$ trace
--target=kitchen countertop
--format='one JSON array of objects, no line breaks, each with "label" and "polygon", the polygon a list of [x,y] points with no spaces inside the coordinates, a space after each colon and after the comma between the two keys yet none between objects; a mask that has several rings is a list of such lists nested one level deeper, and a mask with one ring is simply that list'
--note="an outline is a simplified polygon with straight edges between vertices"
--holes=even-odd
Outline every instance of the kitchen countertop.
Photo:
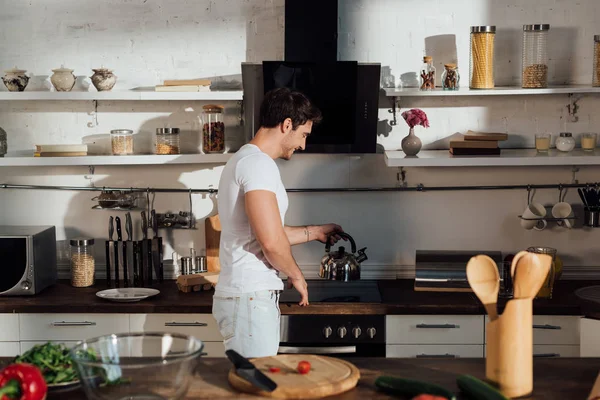
[{"label": "kitchen countertop", "polygon": [[[0,313],[211,313],[213,291],[186,293],[178,291],[174,280],[152,286],[162,291],[157,296],[133,303],[117,303],[98,298],[94,293],[105,288],[105,282],[99,281],[91,288],[74,288],[66,281],[62,281],[34,296],[0,297]],[[300,307],[295,304],[282,303],[280,307],[282,314],[377,314],[381,315],[436,314],[484,314],[484,309],[474,294],[470,293],[417,292],[413,290],[414,280],[380,280],[379,286],[383,303],[313,303],[308,307]],[[534,313],[549,315],[581,315],[582,311],[574,292],[577,288],[599,284],[597,281],[558,281],[555,287],[553,299],[535,299],[534,304]],[[507,302],[501,299],[499,305],[500,312]]]},{"label": "kitchen countertop", "polygon": [[[361,378],[356,388],[341,395],[329,397],[327,399],[355,400],[370,399],[390,399],[394,398],[377,391],[373,383],[377,377],[383,375],[391,375],[405,378],[421,380],[441,385],[458,393],[456,378],[462,374],[469,374],[481,379],[485,378],[485,359],[459,359],[447,360],[363,358],[348,359],[360,369]],[[600,359],[564,358],[562,359],[534,359],[534,390],[532,395],[521,399],[542,399],[546,400],[557,399],[586,399],[599,373]],[[257,397],[237,392],[229,386],[226,376],[232,364],[226,359],[201,359],[197,372],[197,377],[192,384],[185,398],[190,400],[223,398],[246,399]],[[83,391],[76,390],[71,392],[53,396],[49,394],[48,399],[59,398],[63,400],[85,400]],[[459,395],[458,399],[466,399]]]}]

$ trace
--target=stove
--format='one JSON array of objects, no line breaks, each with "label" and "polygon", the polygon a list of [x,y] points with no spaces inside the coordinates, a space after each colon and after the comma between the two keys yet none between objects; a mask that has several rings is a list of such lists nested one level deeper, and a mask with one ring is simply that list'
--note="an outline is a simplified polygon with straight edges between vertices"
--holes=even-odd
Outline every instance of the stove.
[{"label": "stove", "polygon": [[[377,283],[377,281],[371,280],[361,280],[348,282],[324,280],[307,280],[309,299],[309,303],[325,302],[330,303],[344,302],[359,303],[381,303],[381,297]],[[300,300],[300,295],[294,288],[284,290],[280,296],[280,303],[298,303]]]}]

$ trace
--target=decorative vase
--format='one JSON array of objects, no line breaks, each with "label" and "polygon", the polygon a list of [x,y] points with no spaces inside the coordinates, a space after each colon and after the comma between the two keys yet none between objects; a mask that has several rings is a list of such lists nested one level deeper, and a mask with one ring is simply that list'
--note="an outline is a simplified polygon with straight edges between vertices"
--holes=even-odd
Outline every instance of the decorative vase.
[{"label": "decorative vase", "polygon": [[402,149],[406,156],[414,156],[418,154],[421,149],[422,145],[421,141],[414,133],[414,127],[411,127],[408,136],[404,137],[401,143]]},{"label": "decorative vase", "polygon": [[57,91],[71,91],[75,84],[76,78],[74,74],[72,69],[64,68],[62,67],[58,69],[53,69],[53,74],[50,79],[53,85]]},{"label": "decorative vase", "polygon": [[112,70],[104,68],[99,69],[91,69],[95,72],[90,78],[95,88],[99,91],[110,91],[114,86],[118,78],[112,73]]},{"label": "decorative vase", "polygon": [[15,68],[14,69],[6,70],[5,73],[6,73],[2,78],[3,82],[9,91],[13,92],[17,92],[24,91],[29,81],[29,77],[25,75],[26,70],[22,70]]}]

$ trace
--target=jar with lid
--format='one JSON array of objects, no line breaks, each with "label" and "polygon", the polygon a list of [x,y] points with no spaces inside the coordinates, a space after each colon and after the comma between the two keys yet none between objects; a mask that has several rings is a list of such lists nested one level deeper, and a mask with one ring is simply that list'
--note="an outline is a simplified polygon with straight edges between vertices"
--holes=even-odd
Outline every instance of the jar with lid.
[{"label": "jar with lid", "polygon": [[568,152],[572,151],[575,147],[576,143],[574,138],[572,137],[572,133],[568,132],[561,132],[555,142],[555,147],[556,145],[557,150],[564,152]]},{"label": "jar with lid", "polygon": [[156,137],[155,154],[163,155],[176,154],[180,154],[180,128],[157,128],[156,133]]},{"label": "jar with lid", "polygon": [[88,287],[94,284],[95,267],[94,250],[94,239],[88,238],[76,238],[70,240],[71,278],[71,284],[75,287]]},{"label": "jar with lid", "polygon": [[112,155],[130,155],[134,153],[133,146],[133,131],[128,129],[118,129],[110,131],[111,135],[111,139]]},{"label": "jar with lid", "polygon": [[423,64],[420,71],[420,90],[433,90],[435,87],[436,70],[433,65],[432,56],[423,56]]},{"label": "jar with lid", "polygon": [[223,120],[223,107],[216,105],[203,105],[202,122],[202,152],[206,154],[213,153],[225,153],[225,126]]},{"label": "jar with lid", "polygon": [[522,88],[546,88],[548,84],[548,65],[547,38],[550,27],[550,24],[536,24],[532,25],[523,25],[522,70]]},{"label": "jar with lid", "polygon": [[4,157],[4,156],[7,152],[7,133],[1,127],[0,130],[0,157]]},{"label": "jar with lid", "polygon": [[593,87],[600,87],[600,35],[594,35],[594,46],[593,69]]},{"label": "jar with lid", "polygon": [[470,43],[470,69],[469,73],[470,79],[470,89],[491,89],[495,87],[494,76],[494,50],[496,26],[471,26]]},{"label": "jar with lid", "polygon": [[443,90],[459,90],[459,83],[460,77],[457,68],[456,64],[444,64],[445,69],[441,76]]}]

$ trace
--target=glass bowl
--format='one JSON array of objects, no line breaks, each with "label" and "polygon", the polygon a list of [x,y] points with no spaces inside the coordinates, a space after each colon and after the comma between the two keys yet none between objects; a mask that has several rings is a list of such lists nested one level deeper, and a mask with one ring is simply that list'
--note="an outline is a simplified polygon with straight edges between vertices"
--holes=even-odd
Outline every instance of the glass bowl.
[{"label": "glass bowl", "polygon": [[88,399],[101,400],[134,400],[183,399],[187,392],[204,345],[201,341],[193,337],[172,333],[132,333],[128,334],[113,334],[80,342],[71,349],[71,356],[76,366],[83,389]]}]

